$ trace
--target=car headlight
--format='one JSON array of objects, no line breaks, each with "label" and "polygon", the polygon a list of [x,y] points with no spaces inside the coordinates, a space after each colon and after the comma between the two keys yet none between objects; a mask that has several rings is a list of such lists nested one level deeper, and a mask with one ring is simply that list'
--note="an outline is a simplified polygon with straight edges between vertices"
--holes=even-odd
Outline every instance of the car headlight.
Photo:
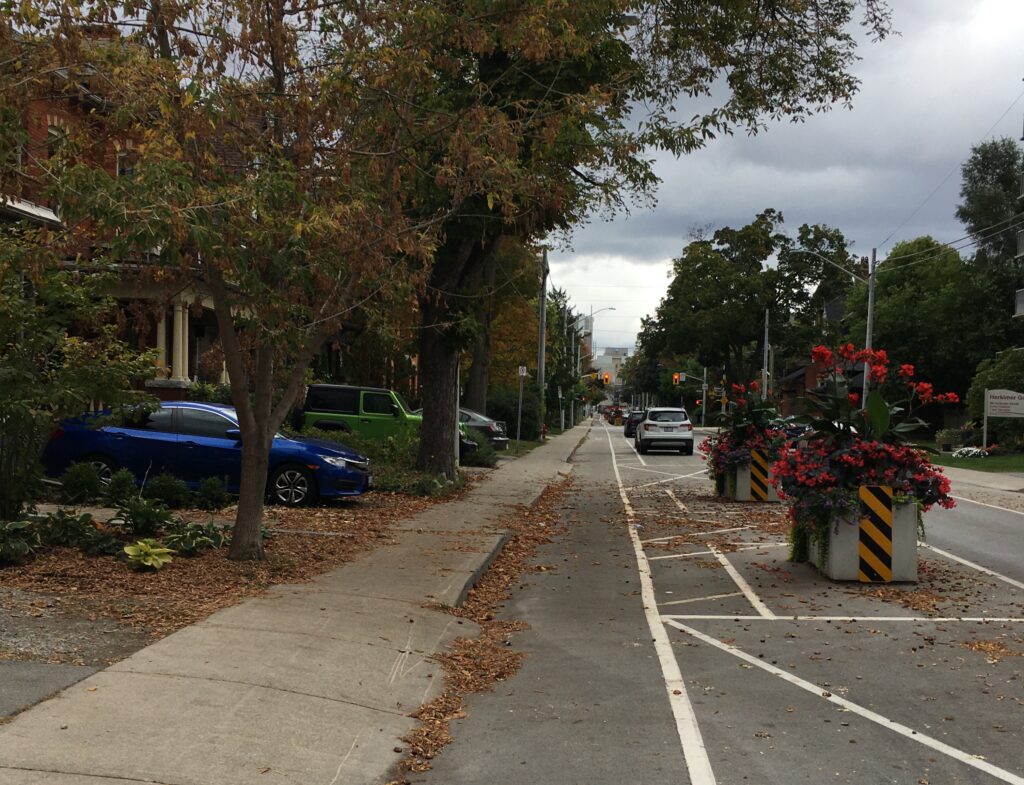
[{"label": "car headlight", "polygon": [[365,471],[369,470],[369,460],[360,461],[339,457],[329,456],[323,458],[324,462],[330,465],[340,468],[350,468]]}]

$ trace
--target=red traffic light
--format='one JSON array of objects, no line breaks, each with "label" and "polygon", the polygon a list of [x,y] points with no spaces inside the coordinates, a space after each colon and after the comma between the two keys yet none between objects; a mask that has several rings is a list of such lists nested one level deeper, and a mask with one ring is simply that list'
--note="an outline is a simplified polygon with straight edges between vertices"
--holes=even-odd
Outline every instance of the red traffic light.
[{"label": "red traffic light", "polygon": [[605,384],[609,384],[610,382],[610,373],[606,371],[603,375],[603,380]]},{"label": "red traffic light", "polygon": [[674,374],[673,372],[672,383],[677,386],[680,382],[680,374],[679,372],[675,372]]}]

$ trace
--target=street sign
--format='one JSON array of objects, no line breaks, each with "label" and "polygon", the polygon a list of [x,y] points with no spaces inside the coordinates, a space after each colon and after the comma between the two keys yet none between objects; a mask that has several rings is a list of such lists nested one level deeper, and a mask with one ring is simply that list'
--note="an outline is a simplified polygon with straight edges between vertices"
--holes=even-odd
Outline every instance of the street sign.
[{"label": "street sign", "polygon": [[1019,418],[1024,417],[1024,393],[1001,389],[987,390],[986,400],[987,416],[992,417],[998,417]]},{"label": "street sign", "polygon": [[518,366],[518,377],[525,377],[528,375],[527,366]]}]

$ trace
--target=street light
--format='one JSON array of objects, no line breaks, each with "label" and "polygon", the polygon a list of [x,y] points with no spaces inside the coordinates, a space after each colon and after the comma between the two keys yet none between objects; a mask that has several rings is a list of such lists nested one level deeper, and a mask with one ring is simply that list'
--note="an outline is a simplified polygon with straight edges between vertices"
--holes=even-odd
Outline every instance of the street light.
[{"label": "street light", "polygon": [[[868,291],[867,317],[865,347],[866,351],[872,349],[873,314],[874,310],[876,269],[876,249],[872,249],[868,275],[866,279],[819,253],[808,249],[797,248],[789,250],[792,252],[809,254],[822,260],[867,285]],[[869,363],[865,360],[863,375],[863,386],[861,408],[865,409],[869,386]]]}]

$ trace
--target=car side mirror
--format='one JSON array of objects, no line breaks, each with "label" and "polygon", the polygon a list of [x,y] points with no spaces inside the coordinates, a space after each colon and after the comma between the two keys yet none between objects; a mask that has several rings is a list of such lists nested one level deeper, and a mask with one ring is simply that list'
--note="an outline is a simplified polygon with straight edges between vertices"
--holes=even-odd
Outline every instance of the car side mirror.
[{"label": "car side mirror", "polygon": [[390,407],[392,415],[395,417],[399,417],[401,413],[400,408],[396,404],[392,403]]},{"label": "car side mirror", "polygon": [[233,439],[241,442],[241,438],[242,438],[240,429],[234,428],[236,429],[229,429],[225,431],[225,437],[229,439]]}]

